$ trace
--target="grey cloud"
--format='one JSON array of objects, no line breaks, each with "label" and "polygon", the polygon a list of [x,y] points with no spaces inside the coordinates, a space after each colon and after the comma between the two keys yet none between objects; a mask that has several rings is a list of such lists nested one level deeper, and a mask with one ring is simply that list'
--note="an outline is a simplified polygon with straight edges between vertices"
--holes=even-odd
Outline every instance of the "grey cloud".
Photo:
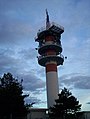
[{"label": "grey cloud", "polygon": [[[64,43],[63,47],[65,48],[64,54],[66,54],[67,58],[64,63],[64,69],[65,69],[67,70],[63,72],[67,72],[69,73],[71,72],[78,73],[76,72],[81,73],[85,73],[83,74],[88,75],[90,71],[89,68],[90,70],[90,59],[89,61],[90,57],[89,59],[90,55],[90,38],[88,38],[84,40],[80,41],[82,40],[79,40],[79,38],[71,38],[71,40],[68,40],[67,38],[68,43],[67,41],[66,46]],[[73,41],[73,45],[72,43]],[[68,69],[69,67],[69,71]]]},{"label": "grey cloud", "polygon": [[[66,11],[63,13],[68,12],[69,9],[69,14],[68,14],[63,17],[67,19],[64,20],[68,19],[68,23],[66,21],[67,25],[69,23],[69,26],[74,26],[74,28],[75,28],[79,31],[78,27],[79,29],[80,25],[81,27],[83,23],[83,27],[88,26],[89,23],[90,25],[89,20],[90,16],[89,12],[90,8],[89,6],[90,2],[89,1],[85,2],[86,1],[82,0],[82,2],[76,1],[78,2],[74,1],[69,1],[68,3],[68,1],[65,3],[67,11]],[[72,29],[72,32],[74,30],[73,27],[69,27],[69,29]],[[86,21],[88,22],[83,22]]]},{"label": "grey cloud", "polygon": [[90,104],[90,102],[85,103],[88,104]]},{"label": "grey cloud", "polygon": [[43,88],[36,89],[38,90],[33,91],[33,95],[36,95],[39,94],[37,95],[42,94],[42,92],[46,92],[45,84]]},{"label": "grey cloud", "polygon": [[[37,69],[37,74],[38,74],[43,77],[45,76],[45,68],[43,67],[39,67],[39,69]],[[39,64],[38,63],[38,65],[39,65]]]},{"label": "grey cloud", "polygon": [[45,102],[43,102],[40,98],[39,100],[39,96],[37,99],[37,94],[38,96],[41,95],[45,90],[45,82],[36,76],[34,76],[36,75],[29,72],[27,73],[25,74],[27,75],[22,74],[22,76],[19,75],[20,78],[21,76],[23,80],[23,88],[24,94],[26,91],[26,94],[29,94],[29,98],[28,96],[25,100],[26,103],[30,103],[35,102],[35,106],[36,105],[43,103],[47,103]]},{"label": "grey cloud", "polygon": [[17,60],[11,56],[14,55],[15,52],[13,50],[9,49],[0,49],[0,74],[2,74],[4,72],[8,72],[8,71],[12,66],[12,71],[14,66],[15,68],[15,64],[17,63]]},{"label": "grey cloud", "polygon": [[43,101],[35,97],[29,97],[25,99],[25,103],[29,104],[32,103],[36,103],[32,106],[36,105],[43,104],[41,103],[46,104],[46,101]]},{"label": "grey cloud", "polygon": [[31,63],[33,63],[33,58],[37,57],[36,56],[34,50],[32,50],[32,48],[25,50],[16,51],[15,49],[7,48],[0,48],[0,73],[3,73],[3,71],[6,72],[10,71],[11,72],[12,72],[16,74],[18,72],[22,72],[23,73],[27,67],[27,70],[31,70],[32,68],[30,66]]},{"label": "grey cloud", "polygon": [[1,23],[0,26],[0,43],[4,44],[5,46],[7,42],[8,46],[10,44],[14,45],[13,46],[19,42],[24,39],[30,39],[30,36],[32,31],[31,30],[31,26],[29,24],[22,22],[24,23],[16,22],[12,21],[11,23],[5,22],[6,23]]},{"label": "grey cloud", "polygon": [[35,58],[37,55],[36,50],[35,52],[35,48],[30,48],[28,49],[23,49],[17,53],[23,58],[23,59],[28,60]]},{"label": "grey cloud", "polygon": [[[22,40],[24,43],[23,39],[27,40],[25,41],[29,41],[29,40],[33,33],[32,31],[33,31],[30,21],[29,22],[26,16],[25,18],[25,14],[28,12],[24,13],[26,12],[22,12],[24,11],[19,8],[22,7],[18,5],[18,1],[13,2],[11,1],[12,2],[8,1],[9,2],[4,1],[0,1],[0,44],[4,44],[4,46],[9,45],[14,45],[12,46],[18,45],[18,41],[20,43]],[[19,2],[19,4],[21,3],[23,2]]]},{"label": "grey cloud", "polygon": [[[29,55],[29,51],[25,51],[22,53],[24,55],[24,58],[21,57],[20,59],[17,55],[18,52],[17,53],[15,52],[12,49],[7,49],[5,50],[5,49],[2,49],[0,50],[0,73],[2,75],[2,73],[7,73],[7,72],[11,72],[14,75],[21,78],[24,80],[24,87],[25,87],[25,90],[36,91],[37,89],[41,89],[45,87],[45,82],[41,79],[37,77],[37,76],[34,74],[34,72],[31,67],[30,68],[26,70],[26,67],[30,67],[28,66],[29,64],[27,62],[28,62],[28,60],[30,60],[28,55]],[[31,57],[32,57],[33,53],[31,52],[32,54],[31,54]],[[28,58],[26,58],[27,56]],[[25,60],[24,58],[26,58]],[[28,59],[27,61],[26,59]],[[20,54],[19,54],[20,55]],[[16,55],[16,56],[15,55]]]},{"label": "grey cloud", "polygon": [[41,95],[44,90],[45,92],[45,89],[41,89],[41,90],[40,92],[38,88],[38,91],[35,91],[31,92],[33,91],[28,91],[24,90],[23,94],[28,94],[29,95],[26,99],[25,97],[25,102],[28,103],[36,102],[35,103],[35,105],[41,104],[41,103],[45,104],[46,102],[46,100],[43,101],[41,100],[39,95]]},{"label": "grey cloud", "polygon": [[25,103],[29,104],[32,103],[38,104],[41,103],[41,100],[36,98],[37,97],[28,97],[25,99]]},{"label": "grey cloud", "polygon": [[77,75],[75,76],[76,75],[73,76],[69,74],[70,75],[67,75],[60,77],[60,81],[61,85],[74,88],[83,89],[90,89],[90,76]]},{"label": "grey cloud", "polygon": [[27,39],[31,39],[32,35],[34,35],[34,29],[37,27],[33,27],[34,20],[37,20],[33,18],[33,14],[32,12],[34,11],[30,12],[31,7],[28,5],[31,5],[31,3],[32,2],[28,1],[29,2],[22,0],[22,2],[17,0],[15,1],[10,0],[8,1],[4,0],[0,0],[0,44],[5,44],[3,45],[10,44],[8,45],[12,44],[14,47],[14,45],[18,45],[18,41],[19,42],[21,46],[23,40],[24,44],[25,42],[25,41],[31,44],[30,40]]},{"label": "grey cloud", "polygon": [[42,91],[42,88],[45,88],[45,82],[36,76],[35,75],[35,74],[30,73],[25,75],[24,73],[22,77],[23,78],[23,82],[24,90],[30,91],[34,92],[32,91],[36,91],[39,92],[40,88]]}]

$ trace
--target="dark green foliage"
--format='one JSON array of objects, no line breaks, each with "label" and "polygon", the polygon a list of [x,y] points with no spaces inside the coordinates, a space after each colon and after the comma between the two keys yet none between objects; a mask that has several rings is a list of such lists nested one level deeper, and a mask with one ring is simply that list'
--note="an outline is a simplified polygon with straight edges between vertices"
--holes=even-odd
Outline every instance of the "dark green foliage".
[{"label": "dark green foliage", "polygon": [[5,117],[8,119],[8,118],[10,119],[10,115],[14,118],[18,116],[24,116],[26,115],[28,110],[27,109],[25,105],[24,104],[24,98],[28,96],[26,95],[22,95],[23,91],[22,93],[23,88],[22,85],[22,79],[21,82],[17,82],[19,81],[13,77],[11,73],[6,73],[8,74],[4,74],[2,78],[0,78],[0,119],[3,119]]},{"label": "dark green foliage", "polygon": [[59,97],[60,98],[55,100],[56,104],[52,107],[50,109],[49,113],[49,117],[52,119],[75,119],[76,115],[77,112],[80,111],[81,107],[81,103],[80,105],[78,100],[77,102],[77,98],[74,97],[70,91],[65,88],[63,89],[62,90],[60,94],[58,94]]}]

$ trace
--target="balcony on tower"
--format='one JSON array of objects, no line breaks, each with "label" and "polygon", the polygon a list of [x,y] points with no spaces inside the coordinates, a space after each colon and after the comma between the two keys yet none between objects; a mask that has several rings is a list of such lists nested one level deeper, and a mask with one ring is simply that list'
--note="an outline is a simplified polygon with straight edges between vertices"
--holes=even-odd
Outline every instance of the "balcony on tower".
[{"label": "balcony on tower", "polygon": [[60,40],[56,41],[45,42],[43,40],[39,41],[38,53],[41,55],[46,53],[45,52],[49,49],[50,50],[54,50],[55,51],[57,55],[62,52],[62,46]]},{"label": "balcony on tower", "polygon": [[43,54],[43,55],[36,57],[38,58],[38,62],[40,65],[45,67],[47,62],[52,62],[52,61],[57,63],[57,67],[59,65],[63,65],[64,60],[64,56],[62,54],[56,55],[49,55]]}]

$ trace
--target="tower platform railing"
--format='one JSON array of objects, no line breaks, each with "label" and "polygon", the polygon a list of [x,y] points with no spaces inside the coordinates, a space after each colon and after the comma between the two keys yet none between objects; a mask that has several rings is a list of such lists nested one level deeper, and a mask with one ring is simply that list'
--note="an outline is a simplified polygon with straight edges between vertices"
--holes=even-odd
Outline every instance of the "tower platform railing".
[{"label": "tower platform railing", "polygon": [[52,27],[54,25],[58,27],[63,30],[64,30],[64,27],[54,22],[52,22],[51,25]]},{"label": "tower platform railing", "polygon": [[62,57],[60,58],[64,59],[64,56],[61,54],[57,55],[47,55],[37,56],[38,60],[39,60],[45,57],[50,57],[54,56],[55,58],[55,56],[58,57]]},{"label": "tower platform railing", "polygon": [[53,61],[57,63],[57,66],[62,65],[63,65],[64,59],[63,55],[61,54],[59,55],[50,55],[40,56],[36,57],[38,58],[38,62],[40,65],[45,67],[47,62],[49,62]]},{"label": "tower platform railing", "polygon": [[43,43],[37,47],[40,48],[41,48],[45,46],[52,45],[56,45],[60,47],[61,47],[63,46],[59,43],[55,42],[46,42],[44,43]]},{"label": "tower platform railing", "polygon": [[37,35],[38,35],[42,32],[44,31],[49,29],[50,28],[53,26],[55,26],[64,31],[64,27],[54,22],[51,22],[50,25],[50,27],[48,27],[48,29],[45,28],[47,27],[41,27],[38,31]]}]

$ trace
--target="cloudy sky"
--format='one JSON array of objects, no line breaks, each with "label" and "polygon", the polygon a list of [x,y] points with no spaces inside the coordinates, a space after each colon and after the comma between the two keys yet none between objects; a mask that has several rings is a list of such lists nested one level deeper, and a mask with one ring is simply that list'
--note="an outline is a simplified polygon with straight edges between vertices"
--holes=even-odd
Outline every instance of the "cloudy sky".
[{"label": "cloudy sky", "polygon": [[49,12],[50,19],[51,23],[53,21],[63,26],[64,26],[65,31],[62,35],[61,41],[62,41],[63,50],[62,54],[68,58],[65,61],[63,66],[59,66],[58,69],[59,84],[60,90],[64,87],[68,88],[72,93],[80,102],[82,105],[82,110],[90,110],[90,0],[51,0],[53,1],[47,0],[0,0],[0,76],[1,76],[5,73],[9,72],[13,74],[13,76],[23,80],[24,93],[30,94],[30,96],[26,100],[28,103],[33,101],[36,102],[35,107],[45,107],[47,106],[46,101],[46,91],[45,84],[46,86],[45,73],[45,69],[42,67],[38,65],[37,58],[37,51],[34,49],[38,47],[38,43],[35,42],[35,38],[37,34],[38,29],[45,25],[45,18],[46,20],[45,9],[47,8]]}]

